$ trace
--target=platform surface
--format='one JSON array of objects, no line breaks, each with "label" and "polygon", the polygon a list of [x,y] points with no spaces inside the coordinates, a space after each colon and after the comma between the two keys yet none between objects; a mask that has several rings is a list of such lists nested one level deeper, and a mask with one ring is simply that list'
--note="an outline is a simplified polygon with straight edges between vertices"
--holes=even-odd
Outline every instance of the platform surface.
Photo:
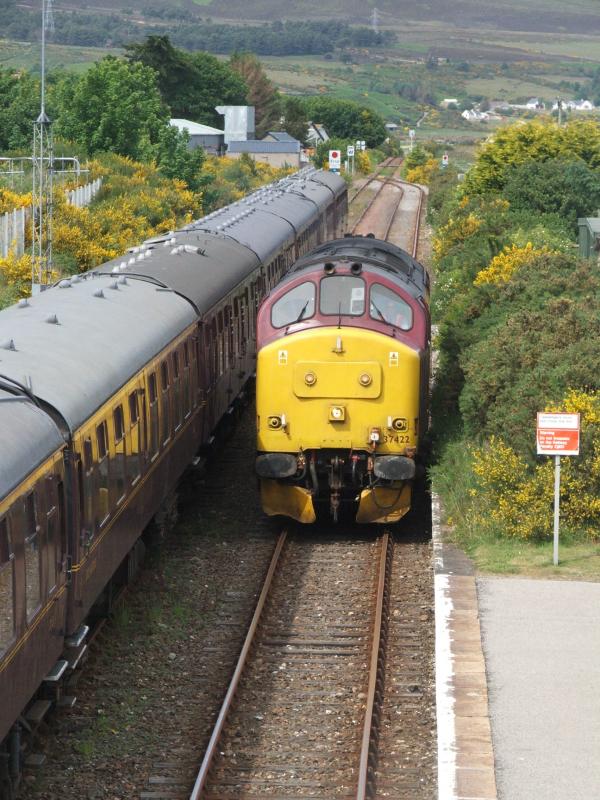
[{"label": "platform surface", "polygon": [[594,800],[600,797],[600,583],[480,577],[476,581],[483,648],[486,665],[489,709],[495,765],[498,800]]}]

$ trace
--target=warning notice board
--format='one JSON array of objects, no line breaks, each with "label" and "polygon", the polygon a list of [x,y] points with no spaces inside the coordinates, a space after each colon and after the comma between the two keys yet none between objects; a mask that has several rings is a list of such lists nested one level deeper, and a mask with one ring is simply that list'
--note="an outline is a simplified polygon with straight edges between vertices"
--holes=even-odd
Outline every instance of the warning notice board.
[{"label": "warning notice board", "polygon": [[537,455],[579,455],[580,414],[576,413],[557,413],[539,412],[537,416]]}]

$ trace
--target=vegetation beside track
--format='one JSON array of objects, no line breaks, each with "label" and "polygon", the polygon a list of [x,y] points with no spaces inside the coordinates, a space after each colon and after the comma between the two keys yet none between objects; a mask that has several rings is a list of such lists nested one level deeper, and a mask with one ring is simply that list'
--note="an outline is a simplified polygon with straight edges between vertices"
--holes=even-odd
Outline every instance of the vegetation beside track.
[{"label": "vegetation beside track", "polygon": [[[275,169],[265,164],[256,163],[247,157],[234,161],[209,157],[204,160],[198,191],[191,191],[183,181],[165,177],[155,165],[138,162],[112,154],[101,154],[90,163],[89,179],[103,176],[103,184],[100,193],[89,207],[79,208],[67,204],[64,193],[65,185],[55,188],[53,246],[55,278],[89,269],[124,253],[129,247],[138,245],[146,238],[174,229],[206,213],[239,199],[260,186],[283,177],[289,170]],[[31,255],[27,253],[19,258],[9,253],[8,257],[0,259],[0,308],[30,294],[31,270]],[[0,214],[30,203],[32,196],[0,189]]]},{"label": "vegetation beside track", "polygon": [[436,232],[433,244],[436,283],[432,308],[438,330],[439,365],[433,401],[434,431],[437,464],[431,473],[457,538],[477,559],[481,567],[498,571],[536,570],[552,557],[546,546],[552,534],[553,461],[535,454],[535,412],[552,409],[582,413],[582,455],[564,459],[561,492],[561,530],[572,556],[568,574],[600,578],[600,563],[577,567],[577,561],[600,537],[600,280],[596,263],[577,258],[576,217],[595,215],[598,208],[600,129],[595,123],[572,123],[560,129],[552,123],[513,126],[482,147],[462,184],[452,180],[452,167],[432,179],[429,215]]}]

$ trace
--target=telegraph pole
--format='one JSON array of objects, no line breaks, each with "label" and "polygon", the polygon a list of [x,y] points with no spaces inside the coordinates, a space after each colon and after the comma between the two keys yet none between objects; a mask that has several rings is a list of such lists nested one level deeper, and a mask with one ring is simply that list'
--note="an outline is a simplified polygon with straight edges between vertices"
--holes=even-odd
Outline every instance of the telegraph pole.
[{"label": "telegraph pole", "polygon": [[371,17],[371,23],[373,31],[377,34],[379,33],[379,12],[377,8],[374,8]]}]

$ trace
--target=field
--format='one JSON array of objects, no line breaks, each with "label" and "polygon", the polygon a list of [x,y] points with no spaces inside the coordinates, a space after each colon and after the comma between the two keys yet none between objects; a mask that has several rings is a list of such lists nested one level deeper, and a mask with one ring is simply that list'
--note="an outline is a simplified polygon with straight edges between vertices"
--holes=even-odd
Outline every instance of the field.
[{"label": "field", "polygon": [[[440,0],[429,2],[431,18],[425,19],[423,9],[411,0],[381,0],[377,5],[382,26],[396,30],[398,38],[396,45],[385,50],[346,49],[319,56],[262,57],[268,76],[282,92],[292,95],[324,95],[361,102],[402,127],[414,127],[425,111],[436,108],[443,97],[457,97],[463,109],[483,100],[502,100],[518,104],[535,95],[548,103],[559,95],[565,99],[584,98],[594,72],[600,68],[600,15],[596,14],[598,35],[588,33],[595,28],[589,13],[596,6],[588,0],[578,0],[570,5],[570,14],[582,13],[589,22],[588,32],[572,33],[573,21],[563,19],[561,30],[553,16],[565,8],[558,0],[529,0],[525,5],[508,0],[481,6],[476,14],[471,0],[459,0],[451,24]],[[424,121],[421,130],[424,137],[462,141],[476,140],[488,135],[492,126],[472,125],[462,120],[458,113],[435,116],[435,112]],[[119,50],[48,45],[48,67],[81,71],[108,52],[119,54]],[[39,71],[39,44],[0,42],[0,66]],[[326,0],[321,4],[306,0],[285,7],[285,18],[335,15],[338,0]],[[235,21],[266,19],[266,10],[271,9],[270,21],[281,17],[271,0],[247,0],[247,11]],[[185,3],[196,3],[215,20],[224,21],[224,6],[207,0],[181,0]],[[529,18],[544,6],[544,24],[552,17],[556,26],[554,31],[534,31]],[[365,24],[365,6],[353,21]],[[507,29],[521,20],[523,28]],[[111,7],[119,7],[117,0],[111,0]],[[352,3],[345,3],[348,12]]]},{"label": "field", "polygon": [[[77,71],[83,71],[90,67],[93,63],[109,53],[118,54],[122,51],[117,49],[109,50],[98,48],[91,48],[51,44],[47,47],[46,60],[49,69],[63,69]],[[23,69],[34,72],[39,71],[41,60],[40,45],[28,42],[16,42],[0,40],[0,68]]]}]

